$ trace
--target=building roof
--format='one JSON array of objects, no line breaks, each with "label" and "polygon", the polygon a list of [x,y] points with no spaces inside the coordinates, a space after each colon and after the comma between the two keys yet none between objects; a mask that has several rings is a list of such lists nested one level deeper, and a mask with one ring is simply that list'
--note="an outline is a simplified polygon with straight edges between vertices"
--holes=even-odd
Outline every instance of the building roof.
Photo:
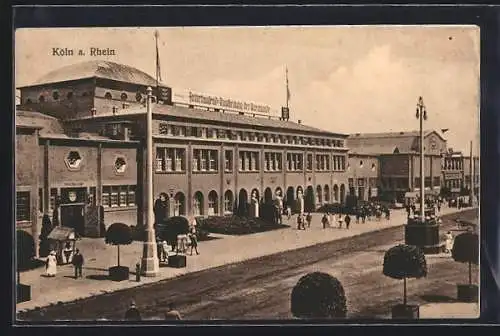
[{"label": "building roof", "polygon": [[50,72],[40,78],[34,84],[23,86],[26,87],[40,85],[95,77],[130,83],[148,86],[156,86],[156,79],[144,72],[133,67],[108,61],[95,60],[69,65]]},{"label": "building roof", "polygon": [[22,110],[16,110],[16,116],[15,121],[16,123],[16,127],[27,127],[40,129],[44,129],[44,132],[55,132],[53,133],[63,132],[62,126],[57,118],[43,114],[39,112],[30,111]]},{"label": "building roof", "polygon": [[[347,140],[348,147],[355,153],[370,154],[383,154],[406,153],[414,153],[418,148],[418,138],[420,134],[419,131],[407,131],[405,132],[366,133],[362,133],[350,134]],[[431,134],[437,134],[442,140],[446,140],[434,130],[424,130],[424,138]]]}]

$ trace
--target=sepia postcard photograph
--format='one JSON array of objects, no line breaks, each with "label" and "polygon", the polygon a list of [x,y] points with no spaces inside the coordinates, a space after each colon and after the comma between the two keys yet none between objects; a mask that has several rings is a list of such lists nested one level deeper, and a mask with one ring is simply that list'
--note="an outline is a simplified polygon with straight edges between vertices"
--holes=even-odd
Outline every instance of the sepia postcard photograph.
[{"label": "sepia postcard photograph", "polygon": [[21,323],[100,321],[126,322],[233,321],[369,320],[474,319],[479,317],[479,217],[480,185],[479,166],[480,38],[477,25],[357,25],[333,26],[23,28],[15,30],[15,187],[14,280],[16,320]]}]

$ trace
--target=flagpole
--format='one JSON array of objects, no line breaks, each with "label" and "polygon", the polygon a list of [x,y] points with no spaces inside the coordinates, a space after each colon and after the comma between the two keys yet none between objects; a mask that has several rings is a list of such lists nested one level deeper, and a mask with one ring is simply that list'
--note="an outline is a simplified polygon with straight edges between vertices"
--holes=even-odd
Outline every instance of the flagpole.
[{"label": "flagpole", "polygon": [[288,74],[288,70],[287,65],[285,70],[286,86],[286,107],[288,110],[289,106],[289,89]]}]

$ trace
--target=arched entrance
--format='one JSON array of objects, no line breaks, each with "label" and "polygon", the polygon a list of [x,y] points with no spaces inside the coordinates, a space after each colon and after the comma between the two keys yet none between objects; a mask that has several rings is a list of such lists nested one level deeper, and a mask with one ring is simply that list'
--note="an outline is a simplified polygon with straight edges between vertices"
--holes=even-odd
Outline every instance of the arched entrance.
[{"label": "arched entrance", "polygon": [[267,204],[271,204],[272,202],[273,196],[272,191],[269,187],[265,189],[264,194],[264,203]]},{"label": "arched entrance", "polygon": [[284,197],[282,189],[279,187],[278,186],[275,190],[275,196],[280,195],[278,196]]},{"label": "arched entrance", "polygon": [[303,194],[301,195],[304,196],[304,192],[302,187],[300,186],[298,186],[296,192],[297,197],[299,194]]},{"label": "arched entrance", "polygon": [[315,199],[314,190],[312,186],[308,186],[306,190],[305,196],[304,199],[304,208],[305,212],[311,212],[315,210]]},{"label": "arched entrance", "polygon": [[294,209],[295,197],[295,191],[293,187],[288,187],[287,190],[285,197],[285,207],[289,207],[293,210]]},{"label": "arched entrance", "polygon": [[342,205],[345,201],[345,184],[341,184],[340,189],[340,198],[339,200]]},{"label": "arched entrance", "polygon": [[208,214],[209,216],[213,215],[217,215],[218,213],[219,204],[218,199],[217,191],[211,190],[208,196]]},{"label": "arched entrance", "polygon": [[334,201],[337,202],[339,202],[339,189],[337,184],[335,184],[333,188]]},{"label": "arched entrance", "polygon": [[248,214],[248,194],[246,190],[245,189],[241,189],[238,196],[238,205],[237,212],[239,216],[246,217]]},{"label": "arched entrance", "polygon": [[322,189],[321,185],[318,185],[316,189],[315,202],[316,204],[320,205],[322,202]]},{"label": "arched entrance", "polygon": [[186,215],[185,198],[184,194],[181,192],[179,192],[175,195],[174,200],[174,215],[177,216]]},{"label": "arched entrance", "polygon": [[193,200],[193,215],[196,216],[201,216],[204,214],[203,203],[203,195],[200,191],[196,191],[198,192],[195,192]]},{"label": "arched entrance", "polygon": [[233,213],[234,207],[234,199],[233,194],[231,190],[227,190],[224,195],[224,211],[223,209],[224,214],[229,214]]},{"label": "arched entrance", "polygon": [[330,201],[330,190],[328,185],[325,185],[324,188],[324,196],[323,200],[325,203],[329,203]]}]

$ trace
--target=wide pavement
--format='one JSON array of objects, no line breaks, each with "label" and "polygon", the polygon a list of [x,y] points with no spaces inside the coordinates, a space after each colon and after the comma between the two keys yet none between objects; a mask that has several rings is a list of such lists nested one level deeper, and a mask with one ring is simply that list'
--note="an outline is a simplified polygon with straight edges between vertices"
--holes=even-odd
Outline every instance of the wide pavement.
[{"label": "wide pavement", "polygon": [[[190,273],[224,265],[292,250],[367,233],[390,227],[402,226],[406,220],[404,211],[394,211],[390,220],[373,221],[362,224],[352,223],[350,230],[334,228],[322,229],[320,222],[321,214],[314,214],[311,228],[304,231],[295,230],[294,217],[290,223],[291,227],[279,230],[243,236],[212,235],[220,238],[200,243],[199,247],[201,254],[197,256],[188,256],[187,267],[183,269],[161,268],[158,276],[153,278],[146,278],[142,277],[141,282],[135,282],[135,276],[131,274],[130,281],[114,282],[107,279],[107,268],[116,264],[116,248],[104,245],[104,239],[84,239],[78,242],[78,246],[86,258],[86,263],[84,269],[84,279],[74,280],[72,266],[65,266],[59,267],[57,276],[53,278],[42,277],[43,269],[37,269],[21,273],[21,283],[32,285],[32,300],[17,305],[17,311],[32,309],[36,307],[42,307],[59,302],[66,302],[87,297],[148,284]],[[137,242],[121,248],[121,264],[130,267],[133,272],[135,265],[140,259],[142,251],[142,244]],[[442,214],[452,213],[458,211],[454,209],[443,208]],[[403,234],[401,230],[401,240]]]}]

